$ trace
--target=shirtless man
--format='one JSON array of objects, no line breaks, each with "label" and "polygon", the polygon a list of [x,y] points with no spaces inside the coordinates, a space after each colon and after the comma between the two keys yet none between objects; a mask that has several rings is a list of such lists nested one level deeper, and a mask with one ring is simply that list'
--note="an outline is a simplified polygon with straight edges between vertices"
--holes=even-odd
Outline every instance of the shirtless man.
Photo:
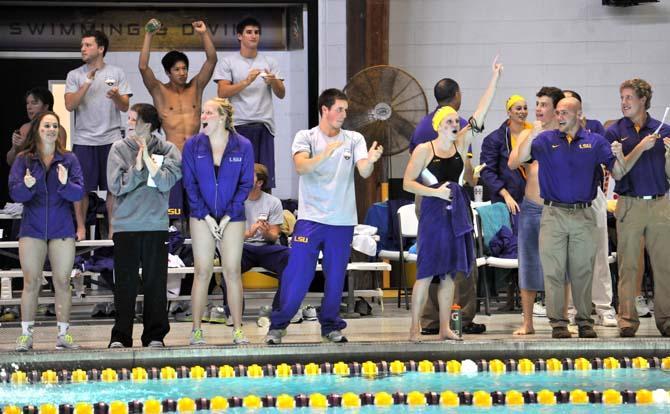
[{"label": "shirtless man", "polygon": [[150,30],[145,31],[145,36],[139,60],[139,69],[144,83],[152,97],[162,122],[162,127],[165,132],[167,140],[175,144],[181,152],[187,139],[198,132],[200,125],[201,105],[203,90],[211,78],[217,62],[216,52],[212,38],[204,22],[196,21],[192,23],[194,30],[201,37],[206,55],[206,60],[198,74],[188,81],[189,60],[184,53],[174,50],[167,53],[161,61],[168,77],[168,83],[162,83],[157,79],[149,66],[150,48],[153,37],[160,28],[160,22],[153,19],[146,25]]},{"label": "shirtless man", "polygon": [[[544,290],[543,274],[539,256],[539,238],[540,222],[543,206],[543,200],[540,196],[540,191],[538,173],[538,163],[532,160],[526,167],[527,178],[523,202],[520,207],[518,243],[519,257],[519,283],[521,295],[523,318],[522,326],[515,331],[513,335],[527,335],[535,333],[533,325],[533,308],[537,291]],[[536,120],[532,129],[523,130],[519,135],[519,143],[510,154],[508,164],[510,169],[515,170],[523,164],[519,158],[519,149],[526,140],[533,138],[542,132],[559,128],[555,113],[556,104],[565,96],[560,89],[553,87],[544,87],[537,93],[536,108]]]}]

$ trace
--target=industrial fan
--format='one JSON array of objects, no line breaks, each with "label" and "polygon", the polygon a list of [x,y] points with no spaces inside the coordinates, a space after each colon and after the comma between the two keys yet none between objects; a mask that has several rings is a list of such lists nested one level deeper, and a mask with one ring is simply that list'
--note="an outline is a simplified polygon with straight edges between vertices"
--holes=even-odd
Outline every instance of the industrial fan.
[{"label": "industrial fan", "polygon": [[[345,87],[344,91],[348,97],[349,109],[343,128],[360,132],[366,139],[368,148],[374,140],[384,146],[384,154],[387,158],[387,165],[390,165],[390,156],[395,155],[407,150],[411,136],[417,124],[427,112],[427,99],[421,86],[417,80],[404,70],[388,65],[380,65],[367,68],[354,75]],[[389,177],[390,172],[386,168],[384,180]]]}]

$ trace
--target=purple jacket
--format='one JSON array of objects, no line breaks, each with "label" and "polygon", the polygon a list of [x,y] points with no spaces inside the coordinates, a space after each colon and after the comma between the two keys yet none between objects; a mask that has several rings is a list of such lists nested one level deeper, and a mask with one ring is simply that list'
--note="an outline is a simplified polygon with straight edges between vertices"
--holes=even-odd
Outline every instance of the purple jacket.
[{"label": "purple jacket", "polygon": [[202,219],[208,214],[218,220],[228,214],[232,221],[245,221],[244,202],[253,186],[254,176],[254,157],[252,145],[248,139],[236,133],[231,133],[221,161],[217,178],[215,174],[211,144],[207,135],[200,133],[189,139],[184,146],[182,158],[183,180],[188,197],[191,217]]},{"label": "purple jacket", "polygon": [[522,202],[524,196],[526,181],[519,169],[511,170],[508,166],[508,162],[511,151],[511,140],[510,133],[507,121],[504,121],[499,128],[484,138],[482,142],[480,156],[480,163],[486,163],[486,167],[481,172],[481,180],[489,187],[492,203],[499,202],[504,202],[504,199],[499,193],[504,187],[518,204]]},{"label": "purple jacket", "polygon": [[[63,154],[56,152],[53,160],[49,169],[45,171],[45,166],[37,156],[23,154],[18,156],[11,169],[9,180],[9,190],[11,198],[16,202],[20,202],[24,204],[23,214],[20,226],[19,237],[30,237],[48,240],[60,238],[75,238],[75,227],[73,219],[73,202],[81,200],[84,196],[83,181],[83,176],[79,162],[75,155],[69,152]],[[68,171],[68,180],[64,186],[59,182],[57,168],[58,164],[62,164]],[[26,187],[24,180],[27,168],[37,182],[30,188]]]}]

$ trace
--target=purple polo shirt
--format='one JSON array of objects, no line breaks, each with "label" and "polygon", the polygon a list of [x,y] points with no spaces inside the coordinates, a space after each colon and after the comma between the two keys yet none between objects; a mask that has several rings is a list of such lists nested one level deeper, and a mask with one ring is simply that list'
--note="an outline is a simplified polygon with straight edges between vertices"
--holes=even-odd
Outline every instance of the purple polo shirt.
[{"label": "purple polo shirt", "polygon": [[566,135],[558,130],[544,131],[534,140],[531,147],[531,156],[539,162],[539,177],[541,197],[545,200],[571,204],[591,202],[595,198],[602,164],[611,170],[615,160],[610,145],[602,136],[580,128],[572,142],[568,144]]},{"label": "purple polo shirt", "polygon": [[[409,149],[410,155],[417,146],[422,143],[430,141],[438,137],[438,133],[433,129],[432,120],[435,113],[440,107],[425,116],[422,119],[417,125],[410,140]],[[464,128],[469,122],[460,116],[460,128]],[[471,146],[467,149],[470,154],[473,152]]]},{"label": "purple polo shirt", "polygon": [[586,122],[585,128],[591,132],[595,133],[602,136],[605,136],[605,132],[606,132],[601,122],[597,120],[589,119],[587,119]]},{"label": "purple polo shirt", "polygon": [[[658,139],[652,148],[643,152],[633,168],[620,180],[616,182],[615,192],[620,195],[637,197],[666,194],[670,186],[665,175],[665,151],[662,139]],[[625,156],[646,136],[653,133],[660,124],[659,121],[648,116],[645,125],[641,127],[639,132],[636,131],[634,124],[630,119],[623,117],[609,127],[605,136],[609,142],[617,141],[621,143]],[[662,138],[670,135],[670,126],[664,124],[659,133]]]}]

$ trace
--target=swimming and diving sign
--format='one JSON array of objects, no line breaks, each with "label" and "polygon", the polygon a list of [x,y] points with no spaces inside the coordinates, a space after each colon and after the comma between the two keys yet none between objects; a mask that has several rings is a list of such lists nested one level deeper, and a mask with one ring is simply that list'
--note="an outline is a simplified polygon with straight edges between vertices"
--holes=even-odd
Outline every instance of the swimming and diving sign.
[{"label": "swimming and diving sign", "polygon": [[163,26],[156,34],[152,43],[152,50],[202,50],[202,42],[190,23],[200,19],[207,24],[213,37],[217,50],[238,50],[239,46],[236,34],[236,25],[244,16],[252,16],[260,22],[262,29],[261,49],[266,50],[291,50],[303,48],[303,6],[236,7],[230,6],[206,7],[148,7],[144,6],[110,7],[75,7],[64,5],[59,7],[9,6],[0,6],[0,51],[79,51],[81,35],[89,30],[100,30],[110,38],[110,51],[140,51],[144,35],[144,26],[153,17],[162,22]]}]

